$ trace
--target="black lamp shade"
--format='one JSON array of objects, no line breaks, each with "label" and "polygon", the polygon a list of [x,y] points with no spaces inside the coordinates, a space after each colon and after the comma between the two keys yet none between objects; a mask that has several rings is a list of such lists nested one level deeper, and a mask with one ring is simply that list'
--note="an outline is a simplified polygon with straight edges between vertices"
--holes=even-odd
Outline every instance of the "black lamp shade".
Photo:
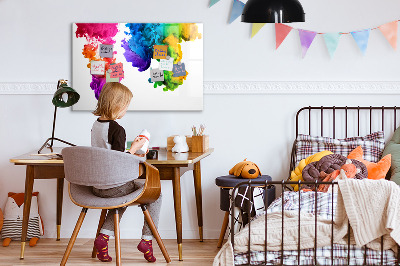
[{"label": "black lamp shade", "polygon": [[[52,102],[54,106],[63,108],[65,107],[69,107],[73,105],[79,101],[80,95],[73,89],[65,84],[61,84],[56,92],[54,93],[53,97]],[[62,95],[65,93],[66,93],[68,97],[65,102]]]},{"label": "black lamp shade", "polygon": [[242,14],[242,22],[253,23],[280,23],[301,22],[305,22],[305,14],[303,8],[301,4],[298,0],[249,0],[245,5]]}]

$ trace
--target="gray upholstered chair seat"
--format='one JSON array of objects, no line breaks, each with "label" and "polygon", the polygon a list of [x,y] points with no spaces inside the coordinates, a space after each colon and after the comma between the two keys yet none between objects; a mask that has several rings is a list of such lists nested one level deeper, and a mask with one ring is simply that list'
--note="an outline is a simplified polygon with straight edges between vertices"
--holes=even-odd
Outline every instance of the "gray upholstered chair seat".
[{"label": "gray upholstered chair seat", "polygon": [[[143,191],[143,187],[125,196],[112,198],[102,198],[97,196],[92,193],[92,187],[74,184],[70,182],[70,194],[72,199],[78,204],[84,206],[90,206],[96,208],[101,208],[113,206],[117,206],[128,202],[133,200]],[[143,182],[146,180],[136,180],[135,182]]]},{"label": "gray upholstered chair seat", "polygon": [[[145,219],[162,252],[168,264],[171,260],[148,210],[145,205],[156,201],[160,194],[161,190],[159,171],[155,167],[144,162],[144,158],[118,151],[94,147],[83,147],[77,146],[64,148],[62,152],[64,167],[65,179],[70,182],[69,187],[69,194],[72,201],[77,205],[83,208],[74,229],[60,265],[65,266],[82,224],[88,209],[102,209],[96,236],[97,238],[106,218],[108,209],[115,209],[113,216],[115,236],[116,265],[121,266],[121,255],[120,238],[119,217],[118,208],[130,205],[140,205],[145,217]],[[116,187],[131,181],[135,179],[135,184],[140,182],[144,185],[139,185],[139,189],[125,196],[120,197],[106,198],[98,197],[92,193],[92,187]],[[143,163],[143,173],[145,180],[136,179],[140,173],[139,168],[139,163]],[[97,249],[93,247],[92,254],[92,258],[96,257]]]}]

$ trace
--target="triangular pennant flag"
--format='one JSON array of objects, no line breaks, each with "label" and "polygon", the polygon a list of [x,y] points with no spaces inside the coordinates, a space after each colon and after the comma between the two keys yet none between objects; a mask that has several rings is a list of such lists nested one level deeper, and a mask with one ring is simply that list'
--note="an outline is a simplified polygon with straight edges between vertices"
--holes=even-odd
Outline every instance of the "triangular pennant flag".
[{"label": "triangular pennant flag", "polygon": [[397,47],[397,37],[398,25],[398,21],[392,21],[394,22],[387,23],[378,27],[383,34],[386,38],[393,48],[395,51]]},{"label": "triangular pennant flag", "polygon": [[239,17],[242,13],[243,9],[245,5],[244,3],[238,0],[233,0],[233,3],[230,17],[229,22],[230,23],[231,23]]},{"label": "triangular pennant flag", "polygon": [[315,37],[317,33],[317,32],[310,31],[299,29],[300,43],[301,41],[302,51],[302,57],[304,58],[307,52]]},{"label": "triangular pennant flag", "polygon": [[293,28],[284,24],[279,23],[275,23],[276,41],[276,49],[278,49],[278,48],[290,32],[292,29]]},{"label": "triangular pennant flag", "polygon": [[365,29],[367,30],[357,31],[351,32],[352,35],[357,44],[361,51],[363,55],[365,54],[368,44],[369,37],[370,33],[370,29]]},{"label": "triangular pennant flag", "polygon": [[215,4],[221,0],[210,0],[209,8],[210,7],[211,7]]},{"label": "triangular pennant flag", "polygon": [[266,23],[252,23],[252,31],[251,38],[253,38]]},{"label": "triangular pennant flag", "polygon": [[333,57],[335,51],[336,51],[339,41],[340,38],[342,34],[338,33],[325,33],[323,35],[327,48],[331,58]]}]

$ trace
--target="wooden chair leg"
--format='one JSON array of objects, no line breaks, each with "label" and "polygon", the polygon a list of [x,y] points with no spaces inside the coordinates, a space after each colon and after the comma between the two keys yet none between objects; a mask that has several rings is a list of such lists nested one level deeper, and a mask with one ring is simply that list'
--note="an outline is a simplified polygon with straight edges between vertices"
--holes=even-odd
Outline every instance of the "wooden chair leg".
[{"label": "wooden chair leg", "polygon": [[[96,236],[95,240],[97,238],[103,225],[105,221],[105,218],[107,213],[107,209],[103,209],[100,216],[98,227],[96,235]],[[97,252],[97,251],[94,245],[93,244],[92,257],[92,258],[96,258]]]},{"label": "wooden chair leg", "polygon": [[65,265],[71,252],[73,246],[78,234],[84,219],[87,212],[87,208],[82,208],[82,210],[77,222],[74,230],[71,237],[65,252],[61,262],[60,265],[63,266]]},{"label": "wooden chair leg", "polygon": [[115,209],[114,220],[114,225],[115,243],[116,261],[116,265],[119,266],[121,265],[121,254],[120,239],[120,235],[119,218],[119,214],[118,209]]},{"label": "wooden chair leg", "polygon": [[145,205],[140,205],[140,207],[141,207],[145,217],[145,219],[151,230],[153,235],[155,238],[164,257],[167,263],[170,263],[171,261],[171,260],[167,251],[164,245],[156,227],[152,219],[150,214]]},{"label": "wooden chair leg", "polygon": [[224,238],[228,224],[229,220],[229,211],[226,211],[225,214],[223,222],[221,229],[219,240],[217,246],[217,248],[221,248],[223,240],[224,240]]}]

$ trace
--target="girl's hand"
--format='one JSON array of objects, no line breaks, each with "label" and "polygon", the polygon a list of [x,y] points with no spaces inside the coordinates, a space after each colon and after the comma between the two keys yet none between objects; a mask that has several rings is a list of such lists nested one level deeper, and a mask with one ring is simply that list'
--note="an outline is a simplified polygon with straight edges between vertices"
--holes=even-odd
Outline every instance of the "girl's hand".
[{"label": "girl's hand", "polygon": [[133,154],[139,157],[145,157],[149,151],[149,150],[148,148],[145,154],[135,154],[137,153]]},{"label": "girl's hand", "polygon": [[144,138],[142,138],[136,137],[134,141],[132,142],[131,147],[129,150],[129,151],[131,154],[135,154],[145,143],[147,140]]}]

